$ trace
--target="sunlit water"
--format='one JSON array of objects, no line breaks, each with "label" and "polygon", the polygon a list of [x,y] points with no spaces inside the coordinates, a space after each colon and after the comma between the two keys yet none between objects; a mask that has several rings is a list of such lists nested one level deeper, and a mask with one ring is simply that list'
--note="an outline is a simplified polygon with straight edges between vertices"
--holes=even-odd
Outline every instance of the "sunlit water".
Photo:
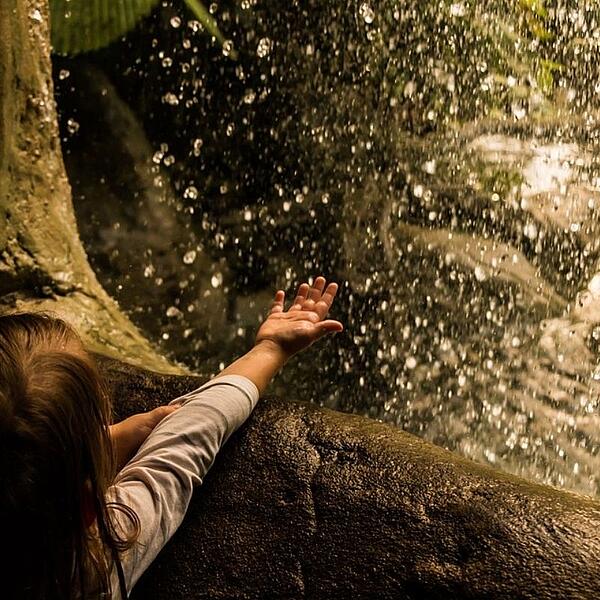
[{"label": "sunlit water", "polygon": [[292,290],[307,274],[322,273],[342,283],[335,316],[345,322],[347,331],[296,360],[276,383],[278,393],[382,419],[473,459],[538,480],[593,494],[598,492],[600,425],[600,258],[600,183],[597,160],[598,40],[597,15],[574,2],[549,5],[548,15],[533,14],[525,2],[361,2],[340,6],[309,2],[288,4],[242,2],[210,5],[229,41],[221,48],[212,45],[176,2],[162,8],[123,42],[81,60],[55,61],[65,152],[84,240],[102,281],[139,325],[171,356],[206,373],[247,348],[275,287]]}]

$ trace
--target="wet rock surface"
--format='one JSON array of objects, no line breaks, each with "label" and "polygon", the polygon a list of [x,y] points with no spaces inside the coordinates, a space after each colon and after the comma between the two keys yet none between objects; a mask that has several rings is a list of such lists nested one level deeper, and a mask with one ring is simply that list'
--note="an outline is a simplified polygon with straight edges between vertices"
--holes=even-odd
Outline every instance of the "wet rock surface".
[{"label": "wet rock surface", "polygon": [[[589,498],[539,485],[467,461],[393,427],[361,417],[346,415],[288,399],[263,398],[247,423],[228,442],[202,486],[195,495],[181,528],[138,584],[132,598],[452,598],[597,598],[600,594],[600,566],[596,558],[600,549],[600,505]],[[203,378],[160,376],[102,358],[101,369],[109,380],[118,416],[152,407],[199,384]]]}]

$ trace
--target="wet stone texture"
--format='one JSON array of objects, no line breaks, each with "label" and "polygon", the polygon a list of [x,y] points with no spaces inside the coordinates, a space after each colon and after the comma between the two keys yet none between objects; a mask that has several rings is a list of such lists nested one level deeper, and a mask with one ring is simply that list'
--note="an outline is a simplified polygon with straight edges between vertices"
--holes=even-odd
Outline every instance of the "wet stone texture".
[{"label": "wet stone texture", "polygon": [[[536,598],[600,598],[600,504],[588,498],[532,483],[467,461],[393,427],[361,417],[346,415],[290,399],[263,398],[245,426],[228,442],[202,486],[195,495],[183,525],[136,587],[133,599],[224,598]],[[160,376],[102,358],[100,367],[110,382],[118,417],[152,407],[201,383],[203,378]]]}]

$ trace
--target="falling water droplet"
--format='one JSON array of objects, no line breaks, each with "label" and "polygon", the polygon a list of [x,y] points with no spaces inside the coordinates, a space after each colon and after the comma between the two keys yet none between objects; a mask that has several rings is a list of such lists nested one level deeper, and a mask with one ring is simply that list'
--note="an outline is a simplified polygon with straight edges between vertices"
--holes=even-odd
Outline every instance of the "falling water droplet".
[{"label": "falling water droplet", "polygon": [[538,235],[538,229],[535,223],[531,222],[525,225],[523,231],[524,235],[528,238],[532,240],[536,239]]},{"label": "falling water droplet", "polygon": [[202,145],[203,147],[203,140],[199,138],[198,138],[193,141],[192,147],[193,145],[193,155],[197,157],[200,156]]},{"label": "falling water droplet", "polygon": [[371,6],[365,2],[360,5],[359,9],[359,13],[365,22],[365,23],[369,24],[373,23],[375,17],[375,13]]},{"label": "falling water droplet", "polygon": [[461,17],[465,16],[466,12],[466,10],[464,4],[460,3],[453,3],[450,8],[450,12],[451,16],[456,17]]},{"label": "falling water droplet", "polygon": [[477,281],[482,282],[486,280],[486,273],[484,269],[479,265],[475,267],[474,272],[475,277]]},{"label": "falling water droplet", "polygon": [[434,175],[436,171],[436,161],[434,160],[428,160],[430,161],[426,161],[423,165],[423,170],[427,173],[431,175]]},{"label": "falling water droplet", "polygon": [[526,108],[522,105],[517,103],[514,103],[511,107],[512,112],[514,116],[517,120],[521,120],[522,119],[526,116],[527,112]]},{"label": "falling water droplet", "polygon": [[201,23],[197,20],[190,20],[188,23],[188,27],[195,33],[202,31],[203,31],[203,27]]},{"label": "falling water droplet", "polygon": [[247,89],[244,95],[243,100],[245,104],[251,104],[255,101],[256,95],[256,93],[251,89]]},{"label": "falling water droplet", "polygon": [[191,199],[194,200],[198,198],[198,191],[196,187],[194,186],[188,186],[184,191],[183,197],[187,199]]},{"label": "falling water droplet", "polygon": [[163,97],[163,101],[168,104],[174,106],[178,105],[179,101],[178,96],[171,92],[167,92]]},{"label": "falling water droplet", "polygon": [[75,119],[71,118],[67,120],[67,129],[69,133],[73,135],[74,134],[79,130],[80,126],[78,122]]},{"label": "falling water droplet", "polygon": [[194,250],[189,250],[191,251],[186,252],[184,256],[183,257],[183,262],[188,265],[193,264],[196,258],[197,254],[198,253]]},{"label": "falling water droplet", "polygon": [[415,368],[417,365],[417,361],[415,357],[411,356],[408,356],[405,362],[406,367],[411,370]]},{"label": "falling water droplet", "polygon": [[257,48],[257,53],[258,57],[263,58],[267,56],[271,52],[272,44],[271,40],[267,37],[265,37],[260,39]]},{"label": "falling water droplet", "polygon": [[225,40],[222,45],[222,54],[227,57],[231,55],[234,50],[234,45],[232,40]]},{"label": "falling water droplet", "polygon": [[170,318],[172,318],[182,316],[182,314],[180,310],[174,306],[170,306],[167,310],[166,312],[166,316]]}]

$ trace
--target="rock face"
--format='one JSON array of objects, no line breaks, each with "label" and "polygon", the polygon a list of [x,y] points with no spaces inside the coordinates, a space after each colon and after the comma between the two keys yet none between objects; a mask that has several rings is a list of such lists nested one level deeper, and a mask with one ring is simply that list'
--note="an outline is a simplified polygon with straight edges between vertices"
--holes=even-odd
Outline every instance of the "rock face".
[{"label": "rock face", "polygon": [[[572,598],[600,598],[600,504],[588,498],[521,480],[460,458],[397,429],[365,418],[333,412],[310,404],[271,398],[262,400],[245,426],[230,440],[194,498],[182,527],[138,584],[132,597],[136,599],[221,598],[428,598]],[[159,376],[101,358],[101,367],[112,387],[118,416],[149,408],[197,385],[202,378]]]}]

